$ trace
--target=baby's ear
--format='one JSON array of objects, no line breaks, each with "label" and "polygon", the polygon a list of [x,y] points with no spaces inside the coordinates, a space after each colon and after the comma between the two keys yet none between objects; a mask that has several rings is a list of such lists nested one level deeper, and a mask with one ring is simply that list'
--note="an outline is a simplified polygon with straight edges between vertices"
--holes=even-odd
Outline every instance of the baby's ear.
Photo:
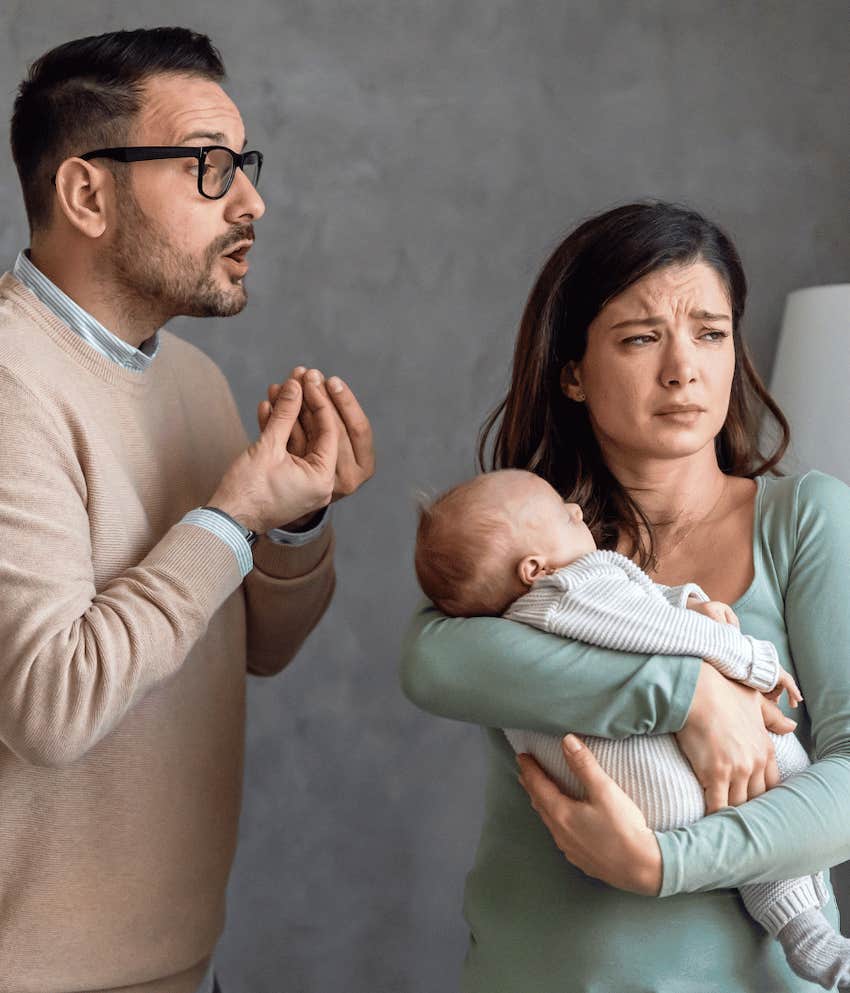
[{"label": "baby's ear", "polygon": [[547,573],[546,565],[542,556],[534,555],[530,555],[523,558],[519,563],[517,567],[517,574],[521,582],[526,586],[530,587],[538,579]]}]

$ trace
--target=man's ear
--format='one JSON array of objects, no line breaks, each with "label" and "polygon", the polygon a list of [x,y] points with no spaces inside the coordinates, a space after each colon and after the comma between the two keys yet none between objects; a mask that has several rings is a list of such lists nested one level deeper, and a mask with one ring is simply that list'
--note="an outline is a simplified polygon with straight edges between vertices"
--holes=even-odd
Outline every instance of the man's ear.
[{"label": "man's ear", "polygon": [[582,402],[587,398],[581,384],[581,378],[577,365],[574,361],[570,361],[562,367],[560,375],[560,386],[564,395],[576,402]]},{"label": "man's ear", "polygon": [[530,555],[523,558],[517,566],[517,576],[524,585],[530,587],[534,581],[547,573],[547,567],[544,557],[539,555]]},{"label": "man's ear", "polygon": [[107,229],[109,216],[114,204],[114,178],[109,170],[79,158],[68,158],[60,164],[55,177],[55,184],[58,208],[73,227],[87,237],[99,239]]}]

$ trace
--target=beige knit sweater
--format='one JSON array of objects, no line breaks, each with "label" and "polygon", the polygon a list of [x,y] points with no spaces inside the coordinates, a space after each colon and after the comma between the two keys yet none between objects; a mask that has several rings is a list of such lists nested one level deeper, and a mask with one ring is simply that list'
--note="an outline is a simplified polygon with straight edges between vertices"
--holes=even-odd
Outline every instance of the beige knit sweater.
[{"label": "beige knit sweater", "polygon": [[229,546],[204,528],[176,523],[189,510],[207,502],[227,466],[247,442],[230,390],[214,363],[191,345],[163,331],[161,352],[146,372],[129,371],[103,357],[65,326],[10,274],[0,277],[0,993],[112,993],[195,993],[223,924],[225,887],[236,841],[243,758],[245,673],[275,674],[291,659],[330,601],[334,582],[331,532],[299,549],[261,539],[254,549],[255,568],[243,582]]}]

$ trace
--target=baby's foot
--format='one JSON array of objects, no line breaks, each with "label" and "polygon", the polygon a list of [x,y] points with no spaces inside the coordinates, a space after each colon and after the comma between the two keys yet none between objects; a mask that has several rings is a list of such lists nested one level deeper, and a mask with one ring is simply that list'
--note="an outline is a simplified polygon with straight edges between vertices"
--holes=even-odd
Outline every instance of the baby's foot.
[{"label": "baby's foot", "polygon": [[850,991],[850,940],[837,933],[820,910],[809,910],[800,914],[786,925],[778,934],[778,939],[784,948],[788,964],[797,975],[828,990]]}]

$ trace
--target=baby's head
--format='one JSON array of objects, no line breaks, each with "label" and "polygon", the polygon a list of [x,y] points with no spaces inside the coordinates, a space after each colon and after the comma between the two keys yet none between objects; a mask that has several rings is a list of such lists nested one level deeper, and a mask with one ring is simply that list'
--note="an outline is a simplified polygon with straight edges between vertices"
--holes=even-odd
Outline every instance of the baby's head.
[{"label": "baby's head", "polygon": [[440,610],[451,616],[500,615],[539,578],[597,549],[578,505],[565,503],[555,489],[541,477],[523,470],[500,470],[478,476],[451,489],[420,510],[414,565],[422,589]]}]

